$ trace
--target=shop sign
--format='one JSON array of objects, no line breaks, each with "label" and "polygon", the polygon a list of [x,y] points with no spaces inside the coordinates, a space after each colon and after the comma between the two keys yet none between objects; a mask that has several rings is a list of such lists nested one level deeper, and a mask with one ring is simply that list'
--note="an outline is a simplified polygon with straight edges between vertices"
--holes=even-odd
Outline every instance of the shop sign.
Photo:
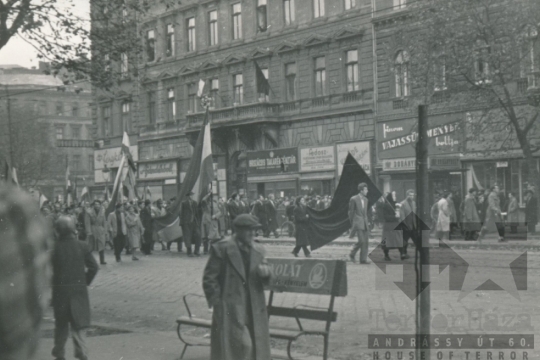
[{"label": "shop sign", "polygon": [[451,158],[430,158],[430,162],[429,160],[431,170],[432,169],[453,169],[460,168],[460,162],[459,158],[455,157]]},{"label": "shop sign", "polygon": [[338,172],[338,176],[340,176],[342,172],[344,163],[349,152],[353,156],[368,175],[372,174],[371,173],[371,162],[370,141],[362,141],[358,142],[337,143],[336,146],[337,152]]},{"label": "shop sign", "polygon": [[[122,151],[120,147],[115,148],[94,150],[94,169],[102,169],[106,167],[110,169],[111,168],[118,168],[122,157]],[[134,145],[130,147],[130,151],[134,161],[138,161],[138,145]]]},{"label": "shop sign", "polygon": [[320,147],[300,148],[300,172],[319,171],[323,171],[327,170],[334,171],[335,169],[335,150],[334,146],[324,146]]},{"label": "shop sign", "polygon": [[298,155],[298,148],[286,148],[284,149],[276,149],[247,152],[248,172],[251,175],[271,175],[291,173],[298,172],[298,163],[297,159]]},{"label": "shop sign", "polygon": [[[411,157],[415,156],[415,146],[418,139],[417,124],[417,119],[404,119],[382,122],[377,125],[378,137],[378,153],[379,159],[393,159],[401,157]],[[460,152],[462,140],[461,119],[455,115],[431,116],[429,122],[429,127],[427,133],[429,139],[428,150],[431,155],[444,154]]]},{"label": "shop sign", "polygon": [[383,160],[383,171],[406,171],[415,170],[416,168],[416,158],[412,157],[414,158],[407,158],[393,159]]},{"label": "shop sign", "polygon": [[139,169],[139,179],[144,180],[150,179],[167,178],[176,178],[177,174],[177,163],[174,161],[170,162],[150,163],[140,163],[138,167]]},{"label": "shop sign", "polygon": [[496,162],[496,167],[499,168],[507,168],[508,166],[508,162],[506,161],[499,161],[501,162]]}]

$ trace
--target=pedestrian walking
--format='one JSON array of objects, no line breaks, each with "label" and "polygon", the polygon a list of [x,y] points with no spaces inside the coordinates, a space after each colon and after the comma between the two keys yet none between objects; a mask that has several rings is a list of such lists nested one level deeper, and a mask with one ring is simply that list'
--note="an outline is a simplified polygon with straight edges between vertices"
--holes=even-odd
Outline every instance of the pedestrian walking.
[{"label": "pedestrian walking", "polygon": [[507,222],[510,227],[510,232],[515,234],[516,232],[517,234],[517,227],[519,223],[519,207],[517,199],[514,194],[513,192],[509,192],[508,195],[507,219]]},{"label": "pedestrian walking", "polygon": [[296,200],[295,206],[293,211],[296,230],[295,238],[296,240],[295,247],[291,253],[296,257],[298,257],[298,252],[302,249],[306,257],[311,257],[308,247],[310,245],[309,240],[309,229],[308,225],[309,221],[309,216],[307,213],[306,205],[305,201],[303,197],[298,197]]},{"label": "pedestrian walking", "polygon": [[203,274],[203,288],[209,307],[213,309],[211,336],[211,349],[210,360],[271,360],[270,346],[269,325],[264,289],[264,285],[268,283],[271,273],[265,257],[265,251],[263,246],[253,241],[254,231],[260,225],[252,215],[242,214],[236,217],[233,224],[235,228],[235,234],[212,245],[210,249],[210,256]]},{"label": "pedestrian walking", "polygon": [[367,260],[368,252],[368,237],[369,225],[367,211],[368,213],[368,200],[366,196],[368,192],[368,188],[366,183],[360,183],[358,186],[359,193],[351,198],[349,202],[349,209],[348,213],[351,226],[351,232],[356,232],[358,240],[350,252],[349,257],[352,262],[355,262],[356,253],[360,250],[360,264],[368,264],[371,262]]},{"label": "pedestrian walking", "polygon": [[386,201],[379,206],[380,215],[383,222],[382,239],[381,243],[384,254],[385,261],[391,261],[389,254],[390,249],[398,249],[400,254],[400,258],[404,259],[403,230],[395,230],[398,226],[401,220],[400,210],[396,206],[396,198],[395,191],[386,195]]},{"label": "pedestrian walking", "polygon": [[[201,227],[201,222],[198,204],[192,197],[194,193],[190,190],[181,205],[180,222],[181,227],[188,257],[200,256],[201,234],[200,235]],[[192,247],[193,244],[194,250]]]},{"label": "pedestrian walking", "polygon": [[226,205],[223,197],[220,197],[219,200],[218,204],[217,204],[220,215],[218,218],[218,221],[220,238],[223,238],[226,234],[227,236],[227,223],[226,218],[227,216]]},{"label": "pedestrian walking", "polygon": [[537,199],[533,190],[530,189],[526,191],[525,208],[527,230],[528,235],[535,234],[536,226],[538,222],[538,206]]},{"label": "pedestrian walking", "polygon": [[85,227],[90,229],[89,238],[89,243],[91,251],[97,251],[99,255],[100,263],[102,265],[106,265],[104,253],[106,240],[106,227],[105,210],[102,206],[101,201],[96,199],[93,203],[93,207],[88,209],[87,216],[87,225],[89,225]]},{"label": "pedestrian walking", "polygon": [[408,242],[410,238],[416,245],[420,244],[417,238],[416,221],[414,217],[409,215],[416,213],[416,209],[415,194],[414,190],[410,189],[406,193],[406,198],[400,204],[399,208],[400,216],[400,220],[404,227],[402,231],[403,241],[403,248],[401,256],[402,260],[409,258],[408,251]]},{"label": "pedestrian walking", "polygon": [[117,204],[114,212],[110,212],[108,219],[108,229],[110,237],[113,239],[113,246],[115,258],[116,262],[121,262],[121,254],[126,245],[127,233],[127,228],[125,218],[124,205],[120,204]]},{"label": "pedestrian walking", "polygon": [[268,224],[266,212],[266,209],[264,205],[264,200],[265,202],[263,195],[259,195],[259,196],[253,207],[252,213],[258,220],[261,225],[261,229],[263,233],[263,235],[267,233],[267,228]]},{"label": "pedestrian walking", "polygon": [[98,266],[86,243],[78,241],[75,223],[71,218],[62,216],[57,220],[56,227],[57,235],[52,256],[53,276],[53,286],[52,303],[54,311],[55,324],[54,339],[54,347],[51,355],[58,360],[65,359],[65,346],[71,326],[71,333],[74,345],[75,358],[82,360],[88,360],[88,351],[85,339],[84,329],[90,325],[90,307],[87,287],[92,281],[98,271]]},{"label": "pedestrian walking", "polygon": [[201,229],[201,233],[203,244],[203,252],[206,256],[209,251],[209,244],[221,239],[221,236],[219,232],[219,218],[222,216],[216,201],[212,199],[211,192],[203,198],[201,202],[202,214]]},{"label": "pedestrian walking", "polygon": [[477,202],[476,198],[477,192],[475,188],[470,188],[468,194],[465,199],[463,203],[463,222],[464,240],[476,240],[478,231],[480,231],[481,227],[481,223],[477,208]]},{"label": "pedestrian walking", "polygon": [[450,216],[450,223],[449,240],[451,237],[453,232],[458,228],[457,219],[457,213],[455,205],[453,199],[453,195],[450,191],[447,198],[448,207]]},{"label": "pedestrian walking", "polygon": [[131,251],[132,259],[134,261],[140,260],[136,256],[136,251],[140,248],[141,240],[142,236],[144,232],[144,228],[142,224],[138,214],[135,213],[135,209],[133,205],[128,205],[126,214],[125,218],[127,229],[127,236]]},{"label": "pedestrian walking", "polygon": [[267,219],[267,223],[266,232],[263,237],[269,237],[272,232],[276,238],[280,237],[277,231],[278,226],[277,219],[277,206],[276,202],[274,198],[274,194],[269,194],[267,199],[264,203],[264,207]]},{"label": "pedestrian walking", "polygon": [[441,198],[437,204],[438,208],[438,218],[436,226],[437,238],[440,240],[444,239],[449,240],[450,222],[450,212],[448,204],[447,198],[449,194],[448,192],[444,192]]},{"label": "pedestrian walking", "polygon": [[441,194],[437,193],[435,195],[435,201],[432,206],[430,210],[431,225],[430,234],[435,233],[436,233],[436,228],[438,220],[438,203],[441,197]]},{"label": "pedestrian walking", "polygon": [[[141,252],[147,255],[151,255],[153,250],[154,241],[153,240],[153,223],[151,205],[151,201],[147,199],[144,203],[144,208],[141,210],[140,215],[141,222],[144,228],[143,239],[141,247]],[[179,248],[181,245],[179,243]]]},{"label": "pedestrian walking", "polygon": [[[240,210],[239,205],[237,199],[237,193],[233,193],[227,203],[227,208],[229,216],[229,220],[230,224],[232,224],[235,218],[239,215],[240,215]],[[231,228],[232,232],[235,230]]]},{"label": "pedestrian walking", "polygon": [[500,207],[499,188],[497,185],[491,186],[490,193],[487,199],[487,203],[486,218],[480,233],[480,239],[484,237],[486,233],[487,233],[492,229],[494,225],[498,233],[500,242],[505,242],[505,231],[502,216],[502,212]]},{"label": "pedestrian walking", "polygon": [[[152,217],[153,219],[158,218],[167,214],[166,208],[164,207],[164,203],[162,199],[158,199],[156,202],[156,207],[152,207]],[[161,236],[158,232],[156,227],[154,227],[153,232],[153,236],[154,242],[159,242],[161,245],[162,251],[166,251],[167,250],[166,246],[161,238]]]}]

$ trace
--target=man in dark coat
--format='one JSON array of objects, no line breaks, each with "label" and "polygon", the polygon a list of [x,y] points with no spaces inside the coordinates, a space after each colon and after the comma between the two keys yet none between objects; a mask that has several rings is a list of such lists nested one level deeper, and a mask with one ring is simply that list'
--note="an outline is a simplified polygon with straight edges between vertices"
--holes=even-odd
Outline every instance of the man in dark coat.
[{"label": "man in dark coat", "polygon": [[412,213],[416,213],[416,202],[414,201],[415,195],[414,190],[410,189],[406,191],[406,199],[401,202],[400,211],[400,220],[407,229],[403,229],[403,247],[401,255],[401,259],[408,259],[409,255],[407,254],[408,244],[410,238],[414,243],[418,244],[417,239],[416,231],[415,222],[413,218],[409,216]]},{"label": "man in dark coat", "polygon": [[[239,205],[237,199],[237,194],[233,193],[230,199],[228,200],[227,205],[227,209],[229,216],[229,223],[232,224],[237,216],[241,214]],[[234,227],[231,227],[232,233],[234,233]]]},{"label": "man in dark coat", "polygon": [[141,210],[140,215],[141,222],[145,230],[143,236],[143,243],[141,247],[141,251],[146,255],[150,255],[152,252],[154,244],[153,237],[153,224],[152,213],[151,202],[148,198],[144,203],[144,208]]},{"label": "man in dark coat", "polygon": [[213,314],[211,336],[211,351],[210,360],[271,360],[270,347],[269,325],[264,290],[264,285],[269,281],[271,273],[265,257],[265,251],[263,246],[253,241],[254,229],[260,226],[252,215],[246,214],[241,214],[234,220],[235,234],[212,245],[208,262],[204,271],[203,280],[203,288],[209,308],[213,308]]},{"label": "man in dark coat", "polygon": [[[200,256],[201,234],[201,218],[199,208],[197,202],[192,199],[193,192],[190,191],[186,196],[187,198],[181,203],[180,224],[182,230],[184,242],[186,246],[188,257]],[[192,243],[194,246],[194,253],[192,253]]]},{"label": "man in dark coat", "polygon": [[528,234],[535,234],[536,225],[538,222],[538,205],[536,196],[532,190],[527,190],[526,196],[525,211],[527,228]]},{"label": "man in dark coat", "polygon": [[293,211],[296,227],[296,245],[292,252],[295,257],[298,257],[298,254],[301,248],[302,249],[306,257],[311,257],[310,252],[308,248],[309,244],[309,216],[306,209],[304,197],[298,197]]},{"label": "man in dark coat", "polygon": [[264,203],[264,199],[263,195],[259,195],[259,197],[254,204],[252,214],[257,217],[258,220],[261,225],[261,229],[264,235],[268,234],[267,233],[268,222],[267,218],[266,209]]},{"label": "man in dark coat", "polygon": [[54,347],[51,354],[57,359],[65,359],[65,346],[69,333],[69,327],[71,327],[71,334],[73,339],[76,359],[88,360],[88,352],[85,341],[83,329],[90,325],[90,307],[87,287],[92,281],[98,270],[98,266],[86,243],[78,240],[74,221],[68,217],[62,216],[57,220],[56,227],[57,236],[52,257],[53,275],[53,303],[55,322]]},{"label": "man in dark coat", "polygon": [[356,253],[360,250],[360,263],[365,264],[370,264],[370,260],[367,260],[368,254],[368,239],[369,225],[367,213],[368,211],[368,200],[366,196],[368,192],[368,188],[366,183],[360,183],[358,186],[359,193],[351,198],[349,202],[349,209],[348,213],[351,226],[351,232],[353,232],[357,235],[358,239],[357,243],[353,247],[349,255],[349,257],[352,262],[356,262],[355,257]]},{"label": "man in dark coat", "polygon": [[278,225],[277,218],[277,205],[274,199],[274,195],[269,193],[268,199],[264,203],[265,212],[267,217],[267,225],[266,232],[263,236],[268,237],[272,232],[277,239],[279,236],[277,232]]}]

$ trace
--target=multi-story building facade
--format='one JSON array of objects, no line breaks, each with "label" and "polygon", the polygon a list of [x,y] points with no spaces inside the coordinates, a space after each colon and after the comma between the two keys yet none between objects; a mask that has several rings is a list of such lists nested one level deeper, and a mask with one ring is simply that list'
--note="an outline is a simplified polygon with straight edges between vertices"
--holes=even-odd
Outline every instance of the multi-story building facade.
[{"label": "multi-story building facade", "polygon": [[[139,188],[149,187],[153,197],[169,198],[175,195],[177,182],[182,180],[192,153],[192,147],[205,115],[197,96],[198,80],[203,79],[212,101],[208,114],[211,121],[217,192],[226,198],[233,192],[247,193],[252,199],[258,193],[266,194],[291,195],[308,192],[331,194],[335,188],[342,162],[348,151],[352,152],[368,172],[372,174],[375,158],[374,81],[371,1],[366,0],[202,1],[188,0],[175,7],[167,9],[155,6],[138,23],[139,32],[144,36],[143,54],[133,55],[134,61],[129,62],[129,55],[122,55],[117,65],[120,73],[136,65],[141,70],[137,78],[126,76],[111,93],[96,90],[95,134],[104,147],[96,151],[96,184],[106,183],[100,171],[106,166],[98,160],[108,157],[100,153],[118,152],[123,130],[129,130],[131,145],[137,144],[139,168]],[[258,92],[256,69],[258,65],[270,85],[268,94]],[[107,168],[118,165],[112,160]]]},{"label": "multi-story building facade", "polygon": [[[1,132],[7,137],[2,140],[2,156],[9,160],[13,158],[14,165],[19,171],[25,186],[38,188],[50,201],[65,196],[66,183],[65,178],[67,165],[69,164],[72,184],[76,184],[79,195],[84,186],[93,186],[94,153],[93,152],[91,104],[92,100],[91,88],[88,82],[80,81],[69,81],[67,86],[65,80],[72,80],[67,73],[56,76],[46,74],[49,65],[41,62],[38,68],[29,69],[19,66],[8,66],[0,67],[0,110],[2,114]],[[40,164],[27,157],[37,152],[43,154],[46,168],[40,169]],[[29,131],[40,131],[40,134],[24,134]],[[10,144],[17,141],[21,143]]]}]

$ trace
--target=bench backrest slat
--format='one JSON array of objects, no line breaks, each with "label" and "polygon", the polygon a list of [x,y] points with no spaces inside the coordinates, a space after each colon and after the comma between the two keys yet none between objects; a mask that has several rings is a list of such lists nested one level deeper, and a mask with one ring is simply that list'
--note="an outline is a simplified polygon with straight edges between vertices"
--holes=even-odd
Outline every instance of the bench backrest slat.
[{"label": "bench backrest slat", "polygon": [[297,317],[301,319],[314,320],[323,321],[328,322],[326,321],[337,322],[337,312],[332,312],[321,310],[294,308],[278,307],[270,306],[268,309],[268,315],[273,316],[288,317],[293,318]]}]

